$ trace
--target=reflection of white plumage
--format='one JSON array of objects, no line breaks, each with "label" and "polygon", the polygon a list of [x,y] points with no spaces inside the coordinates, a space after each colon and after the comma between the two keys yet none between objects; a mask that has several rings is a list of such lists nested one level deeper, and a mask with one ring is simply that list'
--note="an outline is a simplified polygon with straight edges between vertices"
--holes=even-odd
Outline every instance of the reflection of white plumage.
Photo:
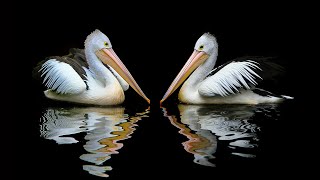
[{"label": "reflection of white plumage", "polygon": [[[179,100],[184,103],[193,104],[248,104],[271,103],[277,103],[281,102],[285,99],[291,99],[291,97],[275,95],[267,91],[261,89],[255,88],[259,81],[264,80],[276,71],[281,69],[279,66],[264,59],[259,61],[251,58],[234,60],[227,63],[214,69],[218,54],[218,44],[215,37],[209,33],[205,33],[198,40],[195,45],[193,53],[180,72],[176,77],[163,97],[160,103],[164,101],[185,81],[179,92]],[[267,72],[267,70],[272,72],[273,73]]]},{"label": "reflection of white plumage", "polygon": [[228,141],[233,155],[245,157],[255,157],[251,150],[246,154],[246,149],[256,148],[258,140],[257,133],[261,130],[256,124],[252,123],[252,117],[257,113],[263,113],[267,115],[275,111],[276,106],[272,104],[268,105],[259,105],[255,106],[249,105],[226,105],[222,106],[214,105],[191,105],[179,104],[178,107],[180,114],[181,124],[174,115],[168,115],[166,110],[164,107],[164,113],[169,119],[173,125],[180,129],[179,133],[180,133],[187,137],[189,140],[182,143],[186,151],[194,155],[194,162],[206,166],[216,166],[210,160],[215,158],[215,153],[217,149],[218,141]]},{"label": "reflection of white plumage", "polygon": [[43,114],[42,119],[42,123],[40,126],[40,132],[41,137],[42,137],[56,141],[56,143],[61,144],[67,144],[76,143],[79,141],[71,137],[63,137],[66,135],[70,135],[75,134],[86,131],[85,125],[87,124],[85,122],[86,118],[82,115],[84,114],[73,114],[71,117],[69,111],[54,109],[47,109],[45,113]]},{"label": "reflection of white plumage", "polygon": [[88,171],[91,174],[104,177],[109,176],[103,172],[113,169],[109,166],[102,166],[105,161],[111,158],[111,154],[117,154],[119,149],[123,147],[123,144],[118,142],[125,139],[130,138],[134,130],[135,122],[139,120],[149,112],[148,110],[142,113],[137,113],[134,117],[124,113],[125,108],[121,107],[107,107],[103,108],[93,107],[84,107],[80,108],[73,108],[69,109],[61,108],[48,108],[41,118],[42,122],[40,128],[41,137],[55,141],[59,144],[69,144],[78,142],[79,141],[72,137],[64,137],[83,132],[87,133],[84,138],[86,141],[83,147],[89,153],[81,154],[80,159],[93,164],[83,166],[83,169]]},{"label": "reflection of white plumage", "polygon": [[[64,136],[78,133],[83,132],[88,132],[86,139],[91,140],[91,139],[98,143],[97,141],[101,139],[110,137],[112,132],[121,130],[117,125],[128,120],[128,116],[124,114],[124,107],[118,107],[114,108],[76,108],[68,109],[60,108],[51,108],[47,109],[42,118],[42,123],[40,127],[41,136],[45,138],[55,140],[59,144],[67,144],[79,142],[72,137],[64,137]],[[95,138],[91,138],[93,133],[99,134],[102,136]],[[68,141],[64,140],[68,138]]]},{"label": "reflection of white plumage", "polygon": [[[215,166],[215,165],[207,160],[212,159],[216,157],[212,155],[215,154],[217,147],[217,139],[215,135],[213,134],[208,130],[203,128],[201,124],[199,122],[199,115],[197,112],[198,109],[197,106],[179,105],[178,106],[180,113],[181,122],[188,125],[188,129],[189,127],[194,133],[197,137],[202,137],[198,139],[201,139],[203,138],[207,140],[206,142],[206,146],[199,148],[195,148],[193,152],[194,156],[194,162],[205,166]],[[200,142],[204,140],[196,140]]]},{"label": "reflection of white plumage", "polygon": [[85,50],[79,49],[70,49],[70,54],[62,57],[56,56],[50,57],[43,61],[35,68],[34,75],[43,77],[43,83],[48,90],[45,91],[45,96],[51,99],[62,101],[66,101],[85,104],[106,105],[112,105],[121,104],[124,100],[124,93],[129,87],[129,85],[141,96],[147,101],[150,102],[125,66],[113,50],[111,43],[108,37],[98,30],[96,30],[86,37]]},{"label": "reflection of white plumage", "polygon": [[195,125],[190,126],[190,124],[198,124],[199,128],[203,130],[208,130],[215,135],[219,137],[218,140],[235,140],[248,137],[254,137],[256,131],[259,131],[259,128],[254,124],[249,123],[248,120],[253,116],[255,112],[255,108],[252,106],[242,106],[232,105],[228,107],[222,107],[218,108],[216,107],[192,105],[187,105],[179,104],[179,110],[181,114],[181,122],[189,125],[190,128],[195,127]]}]

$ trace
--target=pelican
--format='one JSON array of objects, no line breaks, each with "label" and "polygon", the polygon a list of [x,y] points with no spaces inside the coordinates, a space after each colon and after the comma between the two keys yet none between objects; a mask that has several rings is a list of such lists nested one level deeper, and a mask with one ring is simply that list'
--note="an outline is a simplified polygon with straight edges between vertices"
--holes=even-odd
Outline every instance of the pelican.
[{"label": "pelican", "polygon": [[276,64],[265,61],[257,61],[252,59],[238,60],[234,60],[226,63],[214,69],[218,54],[218,44],[215,37],[209,33],[204,33],[197,41],[192,54],[182,69],[176,77],[170,86],[160,102],[160,104],[164,101],[185,81],[180,90],[178,97],[180,102],[188,104],[249,104],[272,103],[279,103],[286,99],[292,99],[292,97],[281,95],[275,95],[272,93],[256,87],[256,86],[260,80],[264,80],[264,75],[269,74],[264,67],[274,67]]},{"label": "pelican", "polygon": [[35,69],[37,74],[43,78],[43,83],[47,89],[43,92],[47,98],[55,100],[72,102],[76,103],[98,105],[117,105],[122,103],[125,98],[124,93],[130,86],[150,104],[150,101],[143,92],[128,70],[113,50],[109,38],[99,30],[95,30],[89,35],[87,37],[84,44],[85,48],[84,49],[70,49],[69,55],[63,56],[56,56],[50,57],[40,63]]}]

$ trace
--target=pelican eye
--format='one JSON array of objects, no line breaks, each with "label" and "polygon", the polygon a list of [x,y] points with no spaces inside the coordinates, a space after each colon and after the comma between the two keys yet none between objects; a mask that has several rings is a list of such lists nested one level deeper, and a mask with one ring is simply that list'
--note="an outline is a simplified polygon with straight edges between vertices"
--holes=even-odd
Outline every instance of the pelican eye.
[{"label": "pelican eye", "polygon": [[104,44],[107,48],[109,46],[108,42],[104,42]]},{"label": "pelican eye", "polygon": [[199,50],[202,50],[204,47],[202,44],[199,48]]}]

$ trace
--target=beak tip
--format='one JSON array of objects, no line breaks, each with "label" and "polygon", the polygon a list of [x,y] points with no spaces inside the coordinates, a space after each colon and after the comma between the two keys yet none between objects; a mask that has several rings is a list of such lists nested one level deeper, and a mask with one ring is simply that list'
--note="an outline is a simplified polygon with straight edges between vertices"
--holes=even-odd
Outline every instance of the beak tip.
[{"label": "beak tip", "polygon": [[162,104],[164,100],[163,98],[160,102],[160,107],[162,107]]}]

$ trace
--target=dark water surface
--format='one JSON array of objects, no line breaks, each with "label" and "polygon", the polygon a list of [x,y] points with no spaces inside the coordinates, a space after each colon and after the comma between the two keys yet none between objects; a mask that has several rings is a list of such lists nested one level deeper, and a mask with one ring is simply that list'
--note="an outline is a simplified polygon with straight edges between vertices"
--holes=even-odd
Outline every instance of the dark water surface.
[{"label": "dark water surface", "polygon": [[28,172],[34,177],[49,177],[63,179],[92,179],[106,177],[110,179],[141,178],[152,178],[156,176],[162,178],[172,177],[189,179],[204,178],[211,178],[220,176],[254,178],[254,173],[259,172],[259,176],[270,175],[275,172],[285,174],[284,167],[294,168],[299,165],[298,161],[302,155],[298,153],[301,145],[299,135],[293,126],[297,121],[297,114],[292,113],[298,110],[293,101],[278,105],[196,105],[170,104],[160,108],[155,105],[150,107],[144,104],[107,107],[93,107],[74,105],[62,105],[58,103],[52,103],[48,106],[42,104],[35,108],[31,121],[32,136],[27,143],[31,150],[28,155],[34,164]]},{"label": "dark water surface", "polygon": [[133,114],[134,115],[125,114],[125,107],[90,107],[58,108],[47,108],[43,113],[40,123],[40,136],[45,139],[52,140],[59,145],[66,145],[78,143],[82,145],[85,152],[79,157],[82,161],[82,169],[93,175],[103,177],[108,177],[108,172],[112,170],[112,166],[108,165],[107,160],[119,153],[119,151],[124,145],[123,141],[130,138],[134,131],[138,121],[144,117],[148,117],[149,110],[148,109],[142,112]]}]

